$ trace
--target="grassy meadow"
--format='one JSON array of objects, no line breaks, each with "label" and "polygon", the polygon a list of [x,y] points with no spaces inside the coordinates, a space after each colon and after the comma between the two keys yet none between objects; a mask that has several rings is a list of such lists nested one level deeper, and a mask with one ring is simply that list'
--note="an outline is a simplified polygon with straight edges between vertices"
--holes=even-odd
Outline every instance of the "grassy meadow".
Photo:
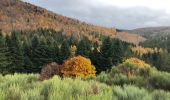
[{"label": "grassy meadow", "polygon": [[65,78],[61,79],[60,77],[56,76],[55,76],[51,79],[43,81],[39,81],[39,75],[37,74],[16,74],[12,75],[0,76],[0,100],[169,100],[170,96],[170,93],[162,90],[159,90],[149,91],[143,88],[141,88],[131,85],[118,86],[114,85],[110,86],[106,85],[107,84],[97,82],[95,78],[93,79],[86,79],[88,80],[78,78],[74,79],[69,78]]}]

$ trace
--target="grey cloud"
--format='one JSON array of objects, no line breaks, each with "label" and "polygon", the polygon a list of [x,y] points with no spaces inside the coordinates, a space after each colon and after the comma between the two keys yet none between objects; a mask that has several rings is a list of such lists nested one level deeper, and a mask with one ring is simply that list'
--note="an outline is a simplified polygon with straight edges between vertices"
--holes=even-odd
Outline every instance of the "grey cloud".
[{"label": "grey cloud", "polygon": [[105,6],[99,5],[92,0],[94,2],[93,3],[87,0],[24,0],[46,8],[54,12],[59,13],[66,16],[75,18],[91,23],[104,26],[113,27],[124,29],[130,29],[142,27],[153,26],[170,26],[170,22],[169,17],[170,19],[170,14],[166,13],[164,10],[155,10],[143,7],[123,8],[116,7],[112,6]]}]

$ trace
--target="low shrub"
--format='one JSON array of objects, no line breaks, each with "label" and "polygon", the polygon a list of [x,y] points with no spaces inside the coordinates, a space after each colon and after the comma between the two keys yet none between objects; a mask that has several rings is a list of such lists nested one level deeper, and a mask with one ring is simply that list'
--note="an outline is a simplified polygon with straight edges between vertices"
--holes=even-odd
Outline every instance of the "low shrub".
[{"label": "low shrub", "polygon": [[113,89],[113,100],[169,100],[170,96],[170,93],[168,92],[162,91],[164,90],[159,90],[147,91],[147,90],[143,88],[139,88],[135,86],[131,85],[125,85],[122,87],[118,86],[114,86]]},{"label": "low shrub", "polygon": [[118,71],[125,74],[129,77],[133,76],[134,75],[144,75],[145,77],[148,76],[150,68],[150,65],[145,63],[145,62],[137,58],[130,58],[126,60],[126,61],[121,64],[116,67],[118,67]]},{"label": "low shrub", "polygon": [[58,63],[53,62],[53,63],[48,64],[42,67],[41,73],[40,76],[40,80],[42,80],[49,79],[55,75],[61,75],[61,65],[56,64]]},{"label": "low shrub", "polygon": [[96,80],[102,82],[102,83],[106,83],[111,85],[112,83],[111,79],[113,79],[109,77],[110,75],[109,74],[105,72],[101,72],[96,78]]},{"label": "low shrub", "polygon": [[154,90],[156,91],[152,92],[152,100],[169,100],[170,98],[170,93],[168,92],[167,92],[160,90]]},{"label": "low shrub", "polygon": [[133,86],[128,85],[124,85],[123,87],[118,86],[114,86],[113,89],[113,100],[151,100],[151,95],[149,95],[148,91],[142,88],[140,88]]},{"label": "low shrub", "polygon": [[158,71],[157,70],[153,70],[150,72],[149,81],[150,86],[152,86],[154,88],[168,90],[170,91],[170,78],[169,80],[170,76],[170,73]]}]

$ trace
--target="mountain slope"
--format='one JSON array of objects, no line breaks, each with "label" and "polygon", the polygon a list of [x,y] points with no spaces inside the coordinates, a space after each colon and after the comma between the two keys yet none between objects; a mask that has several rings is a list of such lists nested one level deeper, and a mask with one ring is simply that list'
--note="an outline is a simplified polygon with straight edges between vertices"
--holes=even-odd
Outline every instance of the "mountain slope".
[{"label": "mountain slope", "polygon": [[128,31],[128,32],[135,33],[139,34],[149,39],[150,38],[154,38],[159,36],[163,36],[170,35],[170,27],[166,26],[167,27],[161,26],[163,27],[153,27],[141,28]]},{"label": "mountain slope", "polygon": [[69,18],[49,11],[43,8],[35,6],[31,4],[27,3],[17,0],[1,0],[0,7],[0,29],[1,29],[5,32],[9,32],[12,30],[34,30],[38,28],[51,28],[57,31],[63,30],[67,35],[72,34],[78,35],[78,36],[82,35],[86,35],[86,36],[92,33],[100,33],[106,35],[110,35],[113,37],[118,37],[122,40],[121,36],[125,36],[124,37],[125,42],[127,40],[133,43],[137,43],[144,40],[144,38],[140,36],[137,36],[141,38],[136,38],[136,35],[127,33],[125,33],[129,35],[124,35],[118,33],[120,32],[116,32],[116,29],[114,28],[108,28],[100,26],[97,26],[85,23],[78,20]]}]

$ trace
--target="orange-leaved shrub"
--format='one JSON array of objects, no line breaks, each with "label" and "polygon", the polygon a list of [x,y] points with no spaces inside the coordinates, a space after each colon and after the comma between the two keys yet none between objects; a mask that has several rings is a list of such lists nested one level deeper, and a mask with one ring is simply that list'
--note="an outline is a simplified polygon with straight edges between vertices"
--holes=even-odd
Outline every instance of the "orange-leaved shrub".
[{"label": "orange-leaved shrub", "polygon": [[137,58],[131,57],[133,58],[130,58],[126,60],[124,61],[126,62],[124,62],[118,66],[118,70],[122,73],[129,75],[127,76],[129,77],[133,75],[148,75],[149,74],[150,66],[150,65],[144,62],[144,61]]},{"label": "orange-leaved shrub", "polygon": [[78,57],[74,57],[69,59],[65,61],[62,67],[61,71],[63,75],[63,76],[67,77],[71,76],[69,77],[80,77],[84,78],[91,77],[95,77],[95,75],[96,71],[94,66],[92,64],[90,60],[90,59],[80,56],[76,56]]},{"label": "orange-leaved shrub", "polygon": [[40,80],[44,80],[49,79],[55,75],[60,75],[61,77],[61,65],[58,65],[58,64],[54,62],[43,66],[40,74]]}]

